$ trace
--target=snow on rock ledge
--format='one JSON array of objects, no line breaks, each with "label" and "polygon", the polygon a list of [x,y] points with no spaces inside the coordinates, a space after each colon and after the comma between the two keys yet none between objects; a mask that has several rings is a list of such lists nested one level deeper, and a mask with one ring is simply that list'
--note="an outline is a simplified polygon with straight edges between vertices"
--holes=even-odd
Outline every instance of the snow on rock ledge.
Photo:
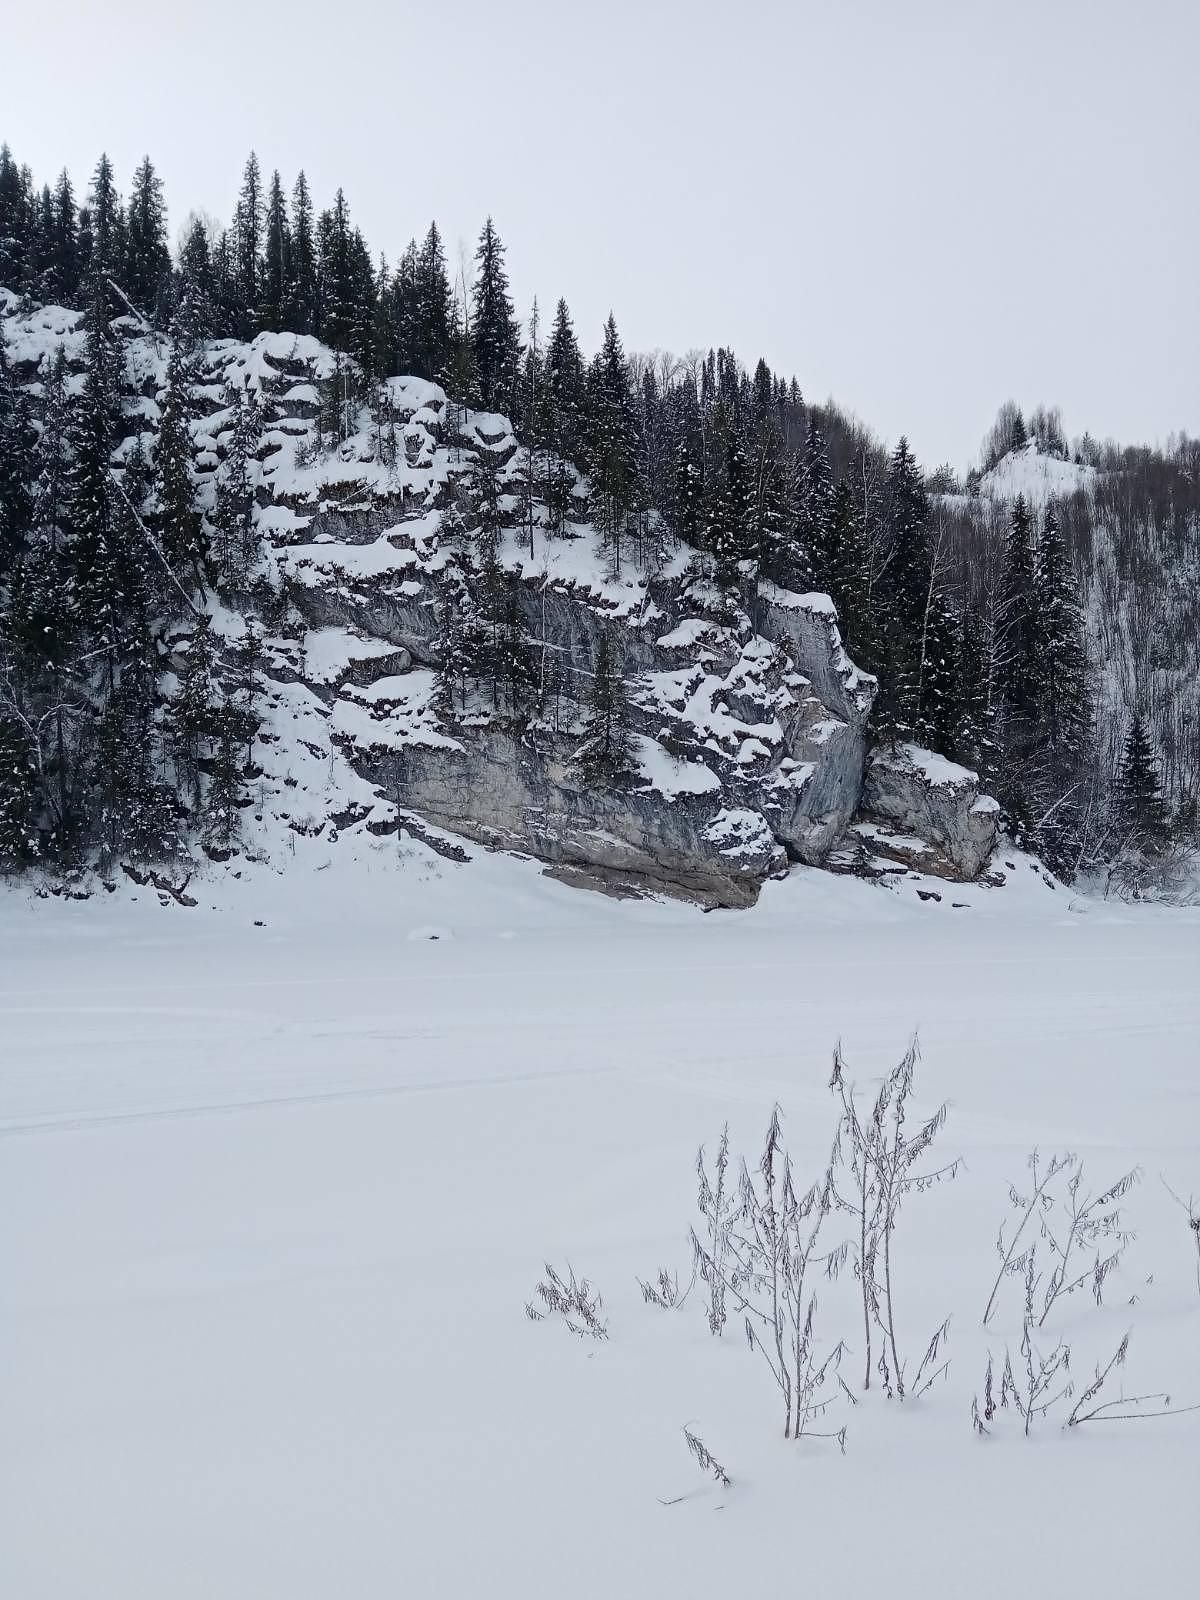
[{"label": "snow on rock ledge", "polygon": [[[861,804],[863,816],[895,825],[905,834],[934,847],[920,850],[920,868],[949,878],[974,879],[995,846],[1000,806],[991,796],[981,795],[977,774],[915,744],[903,744],[876,752],[868,762]],[[892,852],[905,858],[902,838],[892,833]]]}]

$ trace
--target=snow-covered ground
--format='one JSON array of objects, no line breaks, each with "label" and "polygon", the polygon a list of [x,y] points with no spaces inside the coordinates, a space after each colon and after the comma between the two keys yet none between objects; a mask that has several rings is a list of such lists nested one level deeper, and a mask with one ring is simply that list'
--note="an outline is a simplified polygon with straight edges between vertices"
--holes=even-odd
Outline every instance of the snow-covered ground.
[{"label": "snow-covered ground", "polygon": [[[1007,1194],[1031,1147],[1079,1152],[1097,1183],[1138,1162],[1146,1175],[1127,1203],[1139,1236],[1101,1311],[1082,1294],[1058,1317],[1081,1379],[1133,1327],[1125,1386],[1200,1402],[1200,1298],[1188,1225],[1158,1181],[1200,1189],[1200,913],[1104,906],[1046,888],[1022,860],[1003,892],[946,885],[937,903],[806,870],[768,886],[753,912],[701,914],[690,906],[611,901],[546,880],[534,864],[485,854],[460,867],[392,839],[357,845],[358,863],[309,861],[201,889],[194,910],[125,891],[78,905],[0,890],[0,1592],[17,1600],[295,1600],[372,1597],[821,1595],[1184,1596],[1195,1584],[1195,1481],[1200,1413],[1022,1438],[1012,1422],[980,1441],[969,1422],[986,1350],[1013,1338],[1019,1312],[1011,1293],[990,1336],[979,1329]],[[901,1219],[896,1273],[901,1338],[915,1359],[940,1319],[952,1313],[949,1379],[914,1405],[870,1396],[840,1412],[848,1447],[783,1441],[772,1383],[732,1319],[721,1341],[709,1336],[697,1294],[677,1313],[645,1306],[634,1276],[687,1265],[696,1149],[729,1120],[735,1148],[754,1154],[775,1100],[803,1175],[820,1171],[834,1126],[828,1063],[837,1037],[864,1086],[891,1065],[920,1026],[919,1109],[952,1100],[942,1150],[967,1162],[957,1182],[913,1198]],[[588,1342],[523,1314],[546,1261],[588,1274],[603,1293],[610,1339]],[[822,1291],[817,1337],[860,1347],[851,1282]],[[701,1476],[682,1440],[690,1423],[733,1476],[728,1490]]]}]

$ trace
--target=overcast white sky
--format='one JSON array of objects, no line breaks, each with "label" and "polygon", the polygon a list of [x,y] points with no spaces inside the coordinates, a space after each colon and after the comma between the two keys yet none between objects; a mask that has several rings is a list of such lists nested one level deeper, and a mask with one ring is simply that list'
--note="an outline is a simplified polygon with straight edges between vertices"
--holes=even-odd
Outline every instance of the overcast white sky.
[{"label": "overcast white sky", "polygon": [[566,296],[588,350],[611,306],[630,350],[729,343],[751,365],[760,353],[818,400],[832,394],[892,441],[904,430],[923,462],[969,462],[1001,399],[1062,404],[1068,430],[1142,441],[1200,429],[1200,0],[959,0],[689,0],[560,1],[207,0],[205,4],[134,0],[0,0],[0,55],[6,60],[0,134],[43,181],[67,165],[81,191],[101,149],[109,150],[123,188],[140,155],[149,152],[166,182],[173,231],[193,206],[229,218],[247,150],[290,182],[303,165],[320,206],[340,182],[372,248],[392,258],[436,216],[453,255],[491,210],[505,242],[519,309]]}]

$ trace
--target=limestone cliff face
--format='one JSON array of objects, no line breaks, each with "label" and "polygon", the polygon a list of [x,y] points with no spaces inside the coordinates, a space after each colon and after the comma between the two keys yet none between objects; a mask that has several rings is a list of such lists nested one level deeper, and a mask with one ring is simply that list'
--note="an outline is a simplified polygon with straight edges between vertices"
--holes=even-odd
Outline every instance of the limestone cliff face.
[{"label": "limestone cliff face", "polygon": [[[518,529],[521,451],[506,418],[456,408],[438,386],[414,378],[389,379],[387,432],[361,411],[357,428],[334,449],[320,448],[313,422],[335,358],[313,339],[266,333],[248,344],[217,340],[199,352],[195,431],[202,498],[208,502],[230,440],[233,388],[255,390],[264,427],[254,468],[261,553],[258,592],[274,594],[268,657],[276,683],[288,686],[289,717],[320,718],[327,742],[377,797],[357,809],[373,821],[407,810],[452,831],[613,881],[665,885],[718,904],[743,905],[792,859],[819,866],[844,837],[863,800],[879,825],[928,840],[935,870],[972,876],[992,846],[996,818],[969,784],[925,781],[910,759],[867,759],[867,721],[877,684],[845,655],[830,599],[749,582],[740,596],[714,589],[704,556],[681,546],[616,568],[586,520],[586,480],[574,474],[578,517],[552,538],[539,510]],[[442,623],[450,595],[477,587],[476,562],[452,515],[483,446],[498,464],[502,511],[511,524],[498,549],[526,644],[556,693],[520,719],[501,717],[479,703],[447,713],[433,693]],[[588,685],[602,635],[620,659],[629,697],[632,753],[627,768],[602,786],[584,779],[577,757],[587,737]],[[8,355],[22,381],[35,382],[58,343],[77,369],[84,343],[78,313],[46,308],[7,320]],[[157,414],[168,350],[125,319],[127,449]]]}]

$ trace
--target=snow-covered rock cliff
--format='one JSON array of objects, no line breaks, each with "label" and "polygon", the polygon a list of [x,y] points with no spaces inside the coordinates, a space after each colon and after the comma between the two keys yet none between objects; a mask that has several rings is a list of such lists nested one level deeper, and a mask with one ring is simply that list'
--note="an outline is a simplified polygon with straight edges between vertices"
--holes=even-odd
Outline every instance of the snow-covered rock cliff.
[{"label": "snow-covered rock cliff", "polygon": [[[615,563],[583,516],[585,482],[570,468],[581,514],[552,538],[540,509],[518,516],[523,452],[506,418],[457,407],[438,386],[413,377],[389,379],[387,418],[354,411],[337,448],[319,448],[314,422],[335,371],[334,355],[312,338],[265,333],[248,344],[214,341],[199,353],[194,431],[203,499],[211,503],[218,470],[228,451],[238,389],[257,396],[263,429],[255,463],[259,609],[266,622],[267,722],[259,803],[296,831],[395,830],[414,816],[484,843],[524,852],[613,886],[669,886],[716,904],[745,905],[790,859],[820,865],[843,836],[861,801],[867,757],[866,723],[877,685],[846,656],[829,597],[751,586],[737,604],[712,586],[704,557],[680,545],[653,559]],[[554,700],[517,719],[476,707],[450,716],[435,692],[442,630],[451,596],[477,580],[477,563],[453,516],[481,447],[497,462],[504,530],[496,554],[540,681],[555,680]],[[593,664],[602,634],[614,640],[628,691],[631,755],[622,771],[600,784],[579,763]],[[994,838],[995,818],[981,813],[965,824],[918,787],[884,789],[876,777],[871,808],[929,836],[946,871],[974,874]],[[33,387],[58,344],[76,371],[83,353],[79,314],[50,307],[21,315],[9,304],[7,354],[19,379]],[[125,324],[128,449],[157,416],[168,348],[129,319]],[[216,626],[235,637],[243,618],[216,606]]]}]

